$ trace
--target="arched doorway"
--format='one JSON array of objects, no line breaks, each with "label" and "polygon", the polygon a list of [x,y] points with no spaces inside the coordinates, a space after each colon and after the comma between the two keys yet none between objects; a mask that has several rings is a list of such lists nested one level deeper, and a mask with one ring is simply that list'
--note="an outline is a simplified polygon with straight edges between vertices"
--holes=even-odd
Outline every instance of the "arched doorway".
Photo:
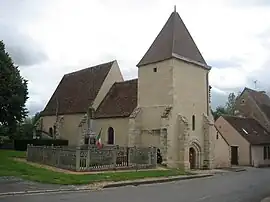
[{"label": "arched doorway", "polygon": [[111,127],[109,127],[108,130],[108,144],[113,145],[114,143],[114,129]]},{"label": "arched doorway", "polygon": [[199,141],[195,139],[194,139],[190,141],[189,146],[189,157],[190,169],[200,169],[202,166],[202,160],[201,149]]},{"label": "arched doorway", "polygon": [[194,148],[192,147],[190,147],[189,152],[189,157],[190,169],[195,169],[196,167],[196,152]]}]

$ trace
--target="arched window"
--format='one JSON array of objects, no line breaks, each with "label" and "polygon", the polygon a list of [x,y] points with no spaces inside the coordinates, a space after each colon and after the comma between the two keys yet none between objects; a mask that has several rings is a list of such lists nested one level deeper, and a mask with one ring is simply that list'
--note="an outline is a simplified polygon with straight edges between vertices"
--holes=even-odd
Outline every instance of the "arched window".
[{"label": "arched window", "polygon": [[52,136],[53,136],[53,128],[51,126],[49,129],[49,135]]},{"label": "arched window", "polygon": [[194,132],[195,128],[195,115],[193,115],[192,118],[192,129]]},{"label": "arched window", "polygon": [[111,127],[109,127],[108,130],[108,144],[113,145],[114,143],[114,129]]}]

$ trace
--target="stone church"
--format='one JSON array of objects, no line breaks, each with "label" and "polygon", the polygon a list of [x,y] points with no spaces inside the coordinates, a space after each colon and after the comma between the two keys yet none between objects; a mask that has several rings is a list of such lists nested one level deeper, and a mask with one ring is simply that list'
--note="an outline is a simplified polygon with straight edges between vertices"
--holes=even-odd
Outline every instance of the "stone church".
[{"label": "stone church", "polygon": [[77,71],[64,75],[52,96],[44,109],[37,125],[37,129],[55,138],[68,139],[70,145],[82,145],[91,142],[89,138],[101,132],[101,140],[103,144],[111,144],[127,146],[155,146],[160,149],[164,162],[170,167],[192,168],[213,167],[214,157],[214,145],[215,129],[213,125],[213,118],[210,107],[210,88],[208,80],[210,69],[178,13],[174,10],[156,38],[137,65],[138,69],[138,79],[124,81],[123,77],[119,68],[117,61],[113,61]]}]

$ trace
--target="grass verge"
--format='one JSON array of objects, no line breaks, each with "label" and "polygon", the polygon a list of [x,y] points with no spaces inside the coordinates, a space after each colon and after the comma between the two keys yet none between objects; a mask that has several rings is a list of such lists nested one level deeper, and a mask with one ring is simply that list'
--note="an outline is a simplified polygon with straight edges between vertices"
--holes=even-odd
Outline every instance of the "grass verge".
[{"label": "grass verge", "polygon": [[94,182],[105,181],[119,181],[141,179],[146,178],[176,176],[188,174],[182,170],[177,169],[163,170],[151,170],[135,172],[136,171],[118,172],[108,172],[93,174],[87,174],[79,175],[62,173],[56,172],[43,168],[39,168],[22,162],[18,162],[12,159],[15,157],[20,158],[25,157],[26,153],[17,151],[0,150],[0,157],[1,161],[0,166],[0,176],[13,176],[18,177],[29,180],[43,183],[58,184],[68,185],[73,184],[90,184]]}]

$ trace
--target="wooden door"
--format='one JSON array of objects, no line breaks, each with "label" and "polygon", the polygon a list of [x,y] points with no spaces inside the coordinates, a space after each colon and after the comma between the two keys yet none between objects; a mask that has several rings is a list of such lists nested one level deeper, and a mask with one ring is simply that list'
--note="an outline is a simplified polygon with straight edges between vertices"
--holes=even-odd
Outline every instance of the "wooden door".
[{"label": "wooden door", "polygon": [[189,155],[190,169],[194,169],[196,164],[196,158],[195,160],[196,156],[195,157],[196,153],[194,148],[190,148],[189,151]]},{"label": "wooden door", "polygon": [[238,147],[236,146],[231,146],[231,164],[234,165],[238,165]]}]

